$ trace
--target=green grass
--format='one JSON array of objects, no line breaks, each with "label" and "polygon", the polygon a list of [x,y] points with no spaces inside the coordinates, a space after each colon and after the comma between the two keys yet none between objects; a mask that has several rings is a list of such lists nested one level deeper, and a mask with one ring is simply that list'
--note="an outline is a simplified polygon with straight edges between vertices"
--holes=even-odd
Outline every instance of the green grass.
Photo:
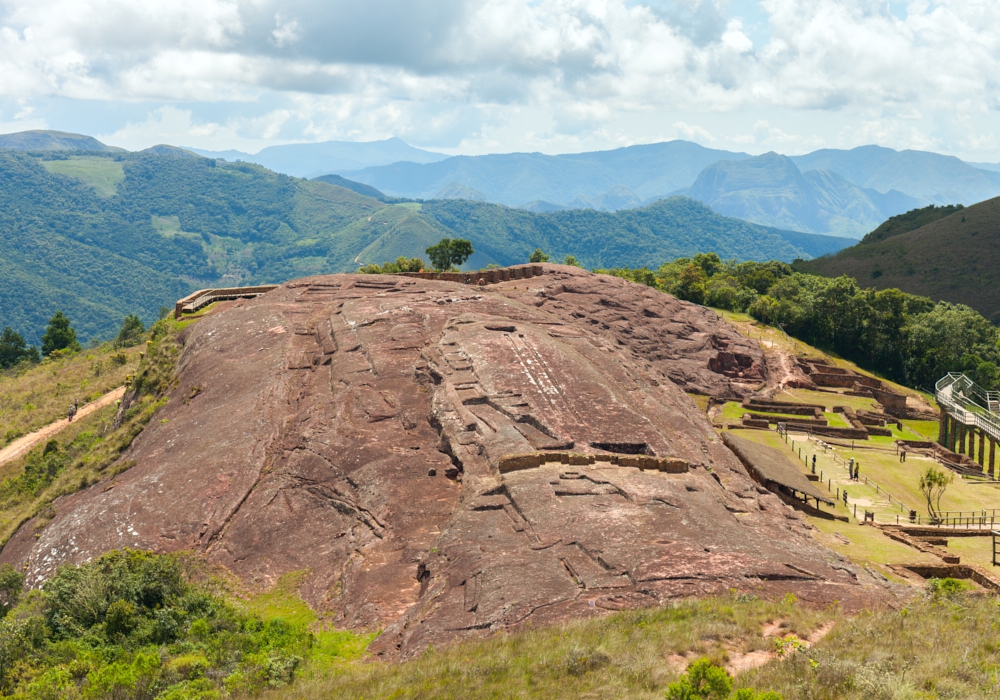
[{"label": "green grass", "polygon": [[300,596],[298,590],[308,575],[308,570],[286,574],[270,589],[251,596],[243,606],[249,614],[265,620],[281,619],[296,627],[312,630],[314,641],[307,655],[306,677],[313,677],[318,674],[329,673],[347,663],[361,659],[367,647],[377,634],[360,634],[349,631],[333,629],[330,623],[322,619]]},{"label": "green grass", "polygon": [[128,468],[132,463],[117,460],[165,401],[164,395],[174,378],[174,371],[180,352],[176,323],[164,321],[157,326],[159,332],[151,345],[139,345],[147,353],[135,371],[139,394],[137,400],[125,413],[122,425],[116,430],[111,429],[118,406],[112,404],[71,423],[49,440],[38,445],[25,455],[4,464],[0,470],[0,544],[5,543],[23,522],[37,515],[41,516],[36,526],[42,527],[54,514],[51,504],[58,497],[70,494]]},{"label": "green grass", "polygon": [[49,360],[17,370],[0,372],[0,447],[25,434],[66,416],[69,407],[76,399],[82,405],[123,384],[126,375],[135,371],[139,354],[145,350],[145,345],[119,350],[114,349],[109,342],[64,358]]},{"label": "green grass", "polygon": [[[905,439],[924,439],[934,441],[938,439],[939,423],[936,421],[901,420],[904,427],[910,429],[903,431],[902,437]],[[914,432],[918,436],[913,436]]]},{"label": "green grass", "polygon": [[90,186],[100,195],[104,197],[111,197],[116,194],[118,185],[125,177],[123,167],[121,162],[104,157],[82,156],[71,156],[65,160],[50,160],[41,162],[49,172],[68,176],[78,180]]}]

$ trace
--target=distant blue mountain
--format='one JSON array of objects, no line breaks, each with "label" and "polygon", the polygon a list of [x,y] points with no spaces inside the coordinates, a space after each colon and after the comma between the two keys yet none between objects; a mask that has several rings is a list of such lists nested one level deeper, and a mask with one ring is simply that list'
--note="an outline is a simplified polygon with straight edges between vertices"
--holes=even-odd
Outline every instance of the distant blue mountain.
[{"label": "distant blue mountain", "polygon": [[215,151],[193,148],[187,149],[206,157],[221,158],[230,161],[241,161],[257,163],[274,171],[294,176],[311,178],[331,173],[342,174],[349,171],[404,161],[415,163],[430,163],[446,159],[446,155],[414,148],[397,137],[380,141],[358,142],[332,141],[313,143],[281,145],[268,147],[255,154],[251,154],[235,150]]},{"label": "distant blue mountain", "polygon": [[772,152],[742,161],[722,161],[710,166],[700,173],[694,184],[682,193],[710,206],[718,213],[764,225],[804,232],[860,238],[888,218],[919,206],[919,200],[894,190],[884,194],[872,189],[859,187],[831,170],[812,170],[802,173],[792,159]]},{"label": "distant blue mountain", "polygon": [[846,150],[824,149],[790,159],[804,172],[811,170],[826,170],[836,173],[855,185],[884,193],[895,190],[916,198],[923,204],[971,204],[1000,195],[1000,181],[990,172],[972,166],[955,157],[929,152],[908,150],[900,151],[872,145]]},{"label": "distant blue mountain", "polygon": [[[516,207],[537,200],[566,205],[578,198],[597,199],[607,194],[618,197],[620,190],[608,193],[621,185],[630,190],[639,202],[689,186],[705,167],[720,160],[735,160],[749,158],[748,154],[711,149],[686,141],[671,142],[634,146],[606,151],[551,156],[538,153],[522,153],[476,156],[458,156],[430,164],[401,163],[338,173],[352,180],[368,184],[389,195],[428,199],[454,183],[473,188],[492,202]],[[575,206],[590,208],[582,201]]]}]

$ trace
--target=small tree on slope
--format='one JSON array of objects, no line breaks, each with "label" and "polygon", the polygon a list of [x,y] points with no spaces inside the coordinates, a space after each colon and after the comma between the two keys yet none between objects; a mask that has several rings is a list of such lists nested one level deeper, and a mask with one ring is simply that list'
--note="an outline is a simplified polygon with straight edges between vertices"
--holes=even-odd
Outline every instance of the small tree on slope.
[{"label": "small tree on slope", "polygon": [[80,351],[81,347],[77,339],[75,331],[70,324],[69,320],[61,311],[57,311],[50,321],[42,337],[42,353],[47,357],[56,351],[63,350]]}]

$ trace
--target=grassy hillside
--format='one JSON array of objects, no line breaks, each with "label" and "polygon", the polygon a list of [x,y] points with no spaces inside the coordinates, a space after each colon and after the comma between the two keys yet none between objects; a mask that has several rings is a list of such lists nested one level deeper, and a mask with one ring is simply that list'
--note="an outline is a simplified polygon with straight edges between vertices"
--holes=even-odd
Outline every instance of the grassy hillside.
[{"label": "grassy hillside", "polygon": [[819,236],[803,239],[800,234],[761,226],[718,215],[707,207],[687,198],[671,197],[640,209],[624,210],[612,213],[589,210],[571,210],[538,214],[491,204],[456,200],[424,203],[423,213],[457,235],[471,240],[477,249],[503,265],[523,261],[538,246],[558,260],[571,253],[586,267],[638,266],[704,251],[713,251],[725,259],[784,260],[823,253],[807,253],[804,249],[818,250],[843,246],[848,240]]},{"label": "grassy hillside", "polygon": [[863,285],[884,289],[896,287],[907,292],[972,307],[995,323],[1000,320],[1000,198],[994,198],[952,213],[917,229],[878,241],[848,248],[833,256],[794,264],[796,270],[831,277],[845,274],[855,278]]}]

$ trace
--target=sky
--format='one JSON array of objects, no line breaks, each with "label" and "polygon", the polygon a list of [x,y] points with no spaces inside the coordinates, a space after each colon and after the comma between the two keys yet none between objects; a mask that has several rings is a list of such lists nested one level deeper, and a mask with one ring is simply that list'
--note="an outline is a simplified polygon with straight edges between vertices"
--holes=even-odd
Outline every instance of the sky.
[{"label": "sky", "polygon": [[236,149],[253,153],[269,145],[330,140],[367,141],[396,136],[415,146],[451,154],[533,151],[563,154],[681,138],[728,150],[798,154],[822,148],[849,148],[869,143],[952,154],[971,161],[1000,162],[1000,2],[996,0],[889,1],[847,0],[529,0],[0,0],[0,133],[42,128],[90,134],[109,144],[134,150],[162,143],[217,150]]}]

